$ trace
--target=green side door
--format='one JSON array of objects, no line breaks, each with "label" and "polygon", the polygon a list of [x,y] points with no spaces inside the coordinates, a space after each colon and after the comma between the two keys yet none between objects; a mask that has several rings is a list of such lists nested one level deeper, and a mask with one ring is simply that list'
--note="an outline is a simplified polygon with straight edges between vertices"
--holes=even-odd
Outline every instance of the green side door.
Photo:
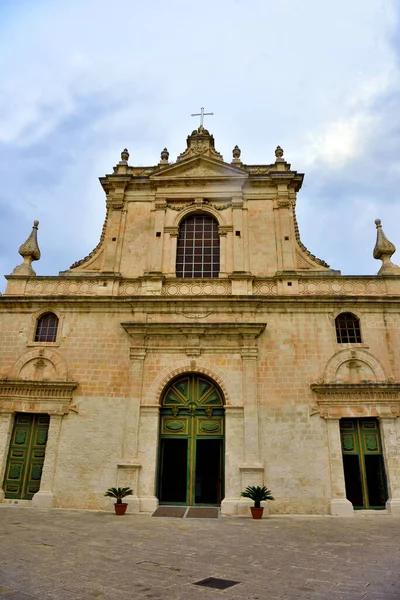
[{"label": "green side door", "polygon": [[50,417],[48,415],[36,414],[18,413],[15,418],[7,462],[3,487],[6,498],[23,499],[32,499],[33,495],[39,491],[47,440]]}]

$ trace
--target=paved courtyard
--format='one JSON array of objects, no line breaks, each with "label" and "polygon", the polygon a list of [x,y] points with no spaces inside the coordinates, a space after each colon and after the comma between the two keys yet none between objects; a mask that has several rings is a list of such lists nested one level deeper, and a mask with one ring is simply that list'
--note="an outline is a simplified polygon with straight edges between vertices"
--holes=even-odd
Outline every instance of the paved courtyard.
[{"label": "paved courtyard", "polygon": [[[218,520],[158,519],[140,515],[115,516],[105,512],[37,509],[0,505],[0,600],[64,599],[69,600],[134,600],[138,599],[173,600],[247,599],[256,600],[300,599],[327,600],[400,600],[400,519],[383,514],[358,515],[354,518],[310,517],[270,517],[257,522],[249,518],[223,518]],[[210,577],[241,582],[223,591],[193,584]]]}]

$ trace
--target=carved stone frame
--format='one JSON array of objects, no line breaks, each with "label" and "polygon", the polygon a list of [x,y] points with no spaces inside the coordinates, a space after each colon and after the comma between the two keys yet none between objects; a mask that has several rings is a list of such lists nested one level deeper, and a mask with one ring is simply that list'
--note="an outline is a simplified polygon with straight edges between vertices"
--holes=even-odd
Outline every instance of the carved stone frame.
[{"label": "carved stone frame", "polygon": [[353,384],[339,383],[311,384],[311,389],[319,396],[316,405],[311,406],[310,415],[318,414],[326,420],[330,464],[332,497],[330,503],[330,511],[332,515],[343,516],[350,516],[354,512],[351,504],[346,498],[339,423],[341,418],[358,418],[373,417],[378,418],[381,426],[381,433],[384,459],[389,491],[389,497],[386,503],[387,510],[392,514],[400,514],[400,455],[399,451],[400,441],[396,433],[395,421],[400,415],[400,383],[375,382]]},{"label": "carved stone frame", "polygon": [[[79,385],[74,381],[40,381],[13,379],[1,379],[0,384],[0,438],[2,438],[0,445],[0,481],[3,480],[14,417],[16,412],[50,414],[50,420],[46,450],[39,492],[35,494],[32,500],[32,505],[47,507],[53,507],[53,485],[62,417],[71,410],[77,412],[76,406],[71,405],[73,391]],[[4,493],[0,486],[0,502],[4,501]]]}]

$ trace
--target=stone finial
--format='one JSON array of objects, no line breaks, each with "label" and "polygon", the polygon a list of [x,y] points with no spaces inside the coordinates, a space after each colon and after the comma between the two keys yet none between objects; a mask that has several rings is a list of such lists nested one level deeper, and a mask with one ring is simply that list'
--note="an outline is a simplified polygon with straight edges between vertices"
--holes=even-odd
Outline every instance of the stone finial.
[{"label": "stone finial", "polygon": [[130,156],[127,148],[125,148],[121,153],[121,162],[126,163],[128,162]]},{"label": "stone finial", "polygon": [[390,259],[396,250],[396,248],[386,237],[382,229],[381,220],[376,218],[375,222],[377,230],[377,238],[373,253],[373,257],[378,260],[382,260],[382,265],[377,275],[396,274],[400,274],[400,267],[394,264]]},{"label": "stone finial", "polygon": [[234,159],[240,159],[241,153],[241,151],[237,144],[236,146],[235,144],[234,150],[233,148],[232,154]]},{"label": "stone finial", "polygon": [[282,162],[284,161],[283,157],[284,153],[283,149],[278,145],[275,151],[276,161],[277,162]]},{"label": "stone finial", "polygon": [[164,148],[161,153],[161,159],[160,164],[168,164],[169,154],[169,153],[167,149],[168,148]]},{"label": "stone finial", "polygon": [[32,231],[30,235],[26,241],[21,245],[19,249],[19,253],[25,260],[13,270],[13,275],[31,276],[35,276],[36,274],[31,265],[34,260],[39,260],[41,255],[37,240],[37,233],[39,221],[35,220],[33,226]]}]

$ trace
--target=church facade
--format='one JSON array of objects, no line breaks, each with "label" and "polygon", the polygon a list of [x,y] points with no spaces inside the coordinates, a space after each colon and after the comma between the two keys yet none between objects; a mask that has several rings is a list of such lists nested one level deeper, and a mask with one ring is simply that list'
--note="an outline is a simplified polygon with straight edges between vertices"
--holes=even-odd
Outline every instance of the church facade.
[{"label": "church facade", "polygon": [[6,293],[0,297],[0,501],[40,506],[101,509],[110,506],[103,493],[111,486],[131,486],[135,494],[127,499],[130,512],[153,512],[159,505],[220,506],[223,515],[248,514],[249,501],[240,496],[247,485],[268,485],[276,500],[269,505],[270,513],[353,515],[356,509],[379,509],[400,515],[400,269],[390,261],[395,249],[385,236],[379,219],[374,257],[383,261],[377,276],[343,276],[308,251],[301,241],[294,208],[304,175],[292,170],[279,146],[270,165],[245,165],[237,145],[229,163],[216,151],[213,137],[202,125],[187,138],[187,148],[172,164],[165,148],[156,167],[130,167],[127,149],[111,174],[99,179],[106,195],[106,217],[99,243],[90,255],[54,277],[36,276],[31,263],[40,258],[36,221],[31,234],[19,250],[24,260],[7,279]]}]

